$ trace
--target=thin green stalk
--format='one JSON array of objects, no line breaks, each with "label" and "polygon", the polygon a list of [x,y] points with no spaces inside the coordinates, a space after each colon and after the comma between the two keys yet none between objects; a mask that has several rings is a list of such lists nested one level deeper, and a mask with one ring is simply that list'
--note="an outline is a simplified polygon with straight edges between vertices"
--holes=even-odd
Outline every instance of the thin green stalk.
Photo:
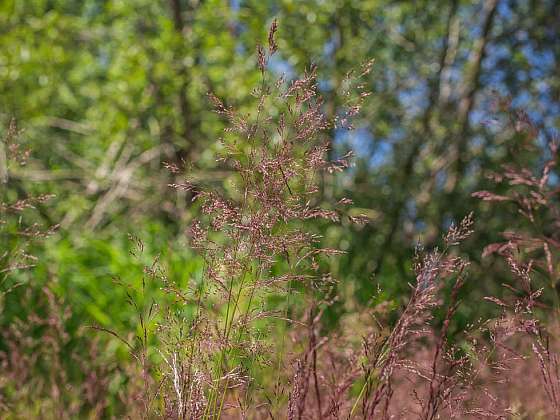
[{"label": "thin green stalk", "polygon": [[[241,283],[236,298],[234,307],[233,307],[231,320],[225,336],[226,342],[229,340],[229,335],[230,335],[235,316],[243,290],[244,285],[246,276],[248,270],[245,268],[242,274]],[[226,382],[222,394],[218,415],[220,415],[223,408],[225,397],[229,383],[229,375],[226,379]],[[225,354],[227,349],[222,350],[222,358],[220,364],[220,368],[224,362],[225,364]],[[216,408],[215,404],[217,403],[217,397],[214,403],[214,413]]]},{"label": "thin green stalk", "polygon": [[[247,266],[246,264],[241,277],[241,283],[239,289],[231,315],[231,322],[230,319],[230,310],[233,287],[233,279],[232,279],[228,296],[225,325],[224,326],[224,336],[227,344],[235,317],[241,295],[242,295],[245,279],[247,272]],[[224,363],[227,349],[223,349],[221,353],[218,369],[218,384],[215,392],[212,393],[212,401],[209,401],[208,406],[213,406],[213,413],[216,413],[216,407],[219,389],[219,382],[221,375],[221,370]],[[226,381],[222,396],[218,413],[218,417],[221,415],[229,382],[229,376]],[[265,95],[266,76],[263,73],[261,84],[261,102]],[[262,106],[259,105],[257,112],[255,127],[258,127],[262,110]],[[249,136],[251,147],[254,147],[254,134],[258,131],[255,129]],[[243,211],[247,204],[246,199],[248,194],[244,194],[242,209]],[[235,247],[234,259],[239,247],[239,240]],[[254,243],[250,245],[253,249]],[[248,156],[252,156],[251,152]]]},{"label": "thin green stalk", "polygon": [[[244,321],[240,328],[239,333],[237,339],[237,343],[239,343],[241,339],[241,336],[243,332],[243,327],[246,325],[249,312],[251,307],[254,294],[256,287],[256,281],[260,276],[261,269],[261,265],[259,263],[259,270],[257,274],[249,297],[249,301],[247,307],[243,316]],[[220,408],[217,414],[221,414],[225,400],[225,397],[229,383],[229,376],[226,380],[226,384],[222,393]],[[235,310],[237,307],[237,303],[241,295],[241,287],[238,295],[238,299],[234,308]]]},{"label": "thin green stalk", "polygon": [[[243,291],[243,288],[248,270],[248,266],[246,264],[241,276],[241,283],[237,295],[235,299],[235,303],[231,312],[231,321],[229,321],[229,311],[231,296],[228,300],[228,311],[225,326],[224,337],[227,344],[231,330],[240,298]],[[218,400],[219,386],[219,382],[222,375],[222,367],[225,362],[226,355],[227,349],[223,348],[221,353],[218,368],[217,383],[217,387],[215,392],[213,392],[211,402],[210,400],[208,406],[212,406],[212,413],[216,413],[217,404]],[[226,380],[226,389],[229,382],[229,376]],[[223,405],[223,400],[220,405],[220,412]]]},{"label": "thin green stalk", "polygon": [[369,374],[366,378],[366,379],[354,404],[350,412],[348,419],[352,418],[357,408],[358,404],[362,398],[369,383],[370,379],[370,375]]}]

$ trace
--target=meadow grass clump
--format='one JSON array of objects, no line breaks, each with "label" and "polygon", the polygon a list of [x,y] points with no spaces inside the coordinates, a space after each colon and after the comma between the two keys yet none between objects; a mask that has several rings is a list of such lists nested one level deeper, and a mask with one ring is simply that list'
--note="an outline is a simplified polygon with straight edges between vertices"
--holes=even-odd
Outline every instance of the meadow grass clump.
[{"label": "meadow grass clump", "polygon": [[100,356],[99,342],[81,329],[77,332],[69,328],[73,309],[56,294],[50,282],[37,283],[31,274],[38,261],[32,249],[57,231],[58,225],[46,226],[37,220],[38,207],[47,205],[52,196],[46,194],[36,195],[29,193],[12,177],[15,166],[25,166],[32,152],[22,146],[20,139],[22,134],[13,119],[7,127],[5,137],[0,140],[0,254],[0,313],[3,327],[0,332],[0,418],[50,418],[68,419],[88,415],[100,418],[109,404],[107,388],[114,366],[108,366]]},{"label": "meadow grass clump", "polygon": [[[504,284],[504,296],[499,298],[491,296],[486,299],[496,304],[500,311],[499,317],[489,321],[490,335],[498,356],[494,361],[494,384],[506,384],[509,389],[495,385],[495,393],[508,401],[509,406],[504,408],[516,415],[529,415],[535,418],[560,418],[560,382],[558,326],[557,319],[560,308],[558,298],[560,275],[560,191],[557,186],[559,149],[560,141],[555,134],[549,135],[535,124],[524,111],[513,109],[510,99],[502,98],[496,102],[500,111],[508,117],[506,128],[511,134],[510,148],[516,151],[517,160],[503,166],[501,173],[491,173],[487,175],[499,192],[479,191],[472,195],[497,206],[508,204],[516,210],[515,226],[502,233],[504,241],[487,245],[481,254],[486,258],[499,257],[509,269],[511,281]],[[537,156],[540,164],[536,170],[530,169],[524,161],[525,156]],[[530,397],[523,391],[529,383],[533,391]],[[513,404],[519,407],[512,411]]]},{"label": "meadow grass clump", "polygon": [[[277,50],[275,35],[277,28],[275,21],[270,28],[267,47],[257,47],[257,65],[261,74],[261,84],[254,92],[258,107],[253,115],[241,115],[212,94],[208,95],[218,114],[227,120],[228,126],[221,141],[222,148],[221,163],[232,171],[229,193],[201,189],[193,183],[174,184],[173,187],[189,191],[200,205],[202,217],[191,225],[189,234],[193,247],[199,250],[205,261],[203,277],[186,292],[196,308],[188,322],[185,351],[180,354],[174,351],[164,356],[172,370],[168,376],[173,383],[174,395],[173,409],[178,417],[199,415],[203,418],[216,418],[233,413],[244,414],[260,397],[271,413],[283,402],[278,386],[285,382],[283,353],[288,345],[283,341],[275,343],[269,337],[278,324],[303,322],[297,319],[299,309],[293,303],[311,299],[320,290],[331,284],[317,273],[319,256],[339,254],[339,250],[320,248],[318,235],[305,228],[308,219],[324,219],[335,222],[342,218],[342,201],[328,209],[319,207],[320,173],[344,170],[349,164],[347,155],[333,161],[326,160],[329,147],[328,131],[356,114],[365,95],[360,92],[349,99],[347,109],[333,121],[326,119],[317,87],[317,67],[312,67],[298,80],[286,81],[283,77],[273,81],[267,68],[270,58]],[[256,378],[263,380],[262,366],[275,366],[277,378],[268,381],[277,395],[271,395]],[[358,78],[370,72],[371,64],[366,64]]]}]

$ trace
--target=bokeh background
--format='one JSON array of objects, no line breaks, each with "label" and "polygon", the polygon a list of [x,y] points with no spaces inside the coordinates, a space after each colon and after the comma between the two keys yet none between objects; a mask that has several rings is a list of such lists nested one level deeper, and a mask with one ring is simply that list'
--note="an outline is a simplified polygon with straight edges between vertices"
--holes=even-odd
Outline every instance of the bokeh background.
[{"label": "bokeh background", "polygon": [[[13,168],[0,193],[3,200],[41,194],[56,195],[20,224],[60,225],[55,235],[32,246],[37,260],[35,268],[15,274],[9,281],[27,284],[2,297],[2,326],[11,325],[47,298],[36,291],[45,285],[73,309],[66,321],[71,349],[84,344],[71,338],[84,325],[95,325],[127,332],[135,323],[135,310],[128,305],[126,284],[133,288],[141,283],[143,266],[158,257],[170,280],[182,286],[201,272],[202,260],[190,249],[186,230],[199,209],[187,195],[167,187],[181,178],[165,169],[165,163],[185,164],[193,180],[201,186],[227,190],[230,173],[215,160],[224,121],[214,114],[206,95],[209,90],[233,107],[249,113],[257,104],[251,93],[261,79],[255,63],[255,45],[265,42],[269,24],[277,17],[279,50],[270,64],[273,73],[290,79],[302,74],[313,63],[317,65],[325,112],[334,117],[344,99],[338,95],[345,74],[371,58],[376,61],[366,83],[371,93],[352,132],[331,130],[333,158],[352,148],[356,155],[351,170],[324,179],[324,202],[348,196],[355,202],[354,211],[370,217],[368,225],[318,224],[326,245],[344,250],[346,254],[328,262],[342,298],[329,312],[330,326],[336,328],[339,315],[374,303],[372,295],[396,307],[405,301],[413,275],[411,268],[416,243],[437,247],[447,226],[474,211],[476,233],[462,248],[472,262],[457,325],[465,325],[493,308],[482,303],[482,295],[498,294],[506,271],[497,259],[480,257],[483,247],[500,239],[500,232],[522,224],[514,206],[490,206],[470,194],[492,187],[486,176],[514,159],[537,169],[540,153],[520,152],[508,145],[513,135],[504,116],[493,106],[497,98],[511,97],[513,106],[523,109],[542,129],[539,140],[544,144],[553,137],[560,124],[560,3],[554,0],[410,1],[368,0],[4,0],[0,2],[0,119],[4,133],[13,117],[22,131],[20,142],[32,151],[26,166]],[[107,335],[106,358],[123,353],[122,344]],[[144,241],[143,254],[131,255],[131,234]]]}]

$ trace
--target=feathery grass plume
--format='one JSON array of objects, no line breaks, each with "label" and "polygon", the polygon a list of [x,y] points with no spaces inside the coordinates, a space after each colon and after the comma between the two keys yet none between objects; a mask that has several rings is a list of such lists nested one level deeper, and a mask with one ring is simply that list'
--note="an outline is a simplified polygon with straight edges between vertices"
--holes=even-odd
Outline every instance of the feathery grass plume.
[{"label": "feathery grass plume", "polygon": [[[508,99],[501,99],[499,104],[503,112],[507,113],[511,130],[516,136],[511,146],[525,153],[513,154],[515,156],[524,156],[528,154],[536,154],[541,163],[539,170],[535,172],[524,166],[524,162],[515,162],[504,166],[500,174],[490,173],[488,177],[497,187],[506,188],[505,193],[497,194],[490,191],[477,191],[473,196],[489,202],[509,202],[515,205],[519,214],[528,222],[523,230],[502,232],[505,242],[490,244],[484,249],[483,256],[488,256],[494,253],[506,256],[514,252],[525,260],[533,260],[536,269],[548,278],[547,287],[556,289],[560,278],[560,192],[554,180],[558,177],[558,164],[560,140],[556,135],[546,136],[531,120],[525,112],[513,109]],[[541,139],[545,140],[544,145],[540,143]],[[558,301],[554,304],[558,308]]]},{"label": "feathery grass plume", "polygon": [[35,264],[36,260],[28,251],[30,245],[35,241],[49,236],[57,229],[57,225],[45,227],[34,221],[28,215],[36,208],[49,200],[54,196],[46,194],[34,196],[28,195],[26,191],[20,186],[13,187],[9,173],[10,169],[16,166],[25,166],[30,156],[30,150],[22,147],[18,138],[22,133],[17,127],[15,122],[12,118],[7,128],[4,138],[0,139],[0,241],[4,246],[0,251],[0,280],[1,294],[7,293],[21,283],[8,283],[8,276],[19,270],[30,268]]},{"label": "feathery grass plume", "polygon": [[[516,141],[512,147],[518,147],[527,152],[536,152],[541,163],[539,171],[534,172],[517,162],[503,167],[502,174],[490,174],[489,178],[498,186],[505,187],[505,192],[499,195],[489,191],[477,191],[473,196],[489,202],[499,202],[506,201],[514,203],[518,212],[526,222],[518,228],[503,232],[504,242],[491,244],[485,247],[482,256],[488,257],[495,253],[504,258],[518,286],[508,285],[509,289],[517,293],[516,300],[516,311],[532,312],[537,306],[537,299],[544,293],[551,302],[554,312],[560,310],[558,299],[558,286],[560,279],[560,191],[553,179],[558,177],[558,166],[560,139],[554,136],[543,145],[538,143],[542,132],[524,112],[514,110],[508,100],[502,99],[499,104],[509,117],[509,122],[517,136]],[[537,275],[537,288],[531,277]],[[508,305],[502,301],[500,306],[505,307]]]},{"label": "feathery grass plume", "polygon": [[[216,418],[229,413],[241,413],[255,403],[254,391],[265,386],[255,380],[261,375],[260,366],[274,363],[272,353],[282,353],[281,345],[271,342],[269,333],[280,323],[294,323],[290,316],[290,300],[311,293],[313,288],[321,285],[321,278],[316,275],[318,257],[339,254],[339,250],[320,248],[319,236],[306,229],[305,222],[311,219],[324,219],[335,222],[342,216],[339,210],[321,208],[319,204],[320,173],[339,171],[349,166],[350,153],[331,162],[327,158],[329,143],[328,131],[336,122],[327,120],[317,86],[317,67],[311,66],[300,79],[288,82],[282,77],[273,82],[267,66],[271,57],[278,49],[275,37],[278,25],[274,20],[268,35],[268,48],[257,46],[257,66],[261,73],[261,84],[253,92],[257,102],[256,113],[244,115],[227,106],[212,93],[207,94],[217,113],[227,120],[228,126],[221,141],[222,153],[218,162],[232,171],[229,192],[203,190],[190,181],[173,187],[192,191],[201,208],[202,218],[192,223],[189,233],[193,247],[199,250],[205,261],[203,278],[186,293],[181,293],[188,301],[195,302],[196,308],[185,322],[183,354],[169,353],[164,355],[173,383],[176,409],[184,414],[195,398],[198,402],[196,417]],[[359,95],[359,100],[348,94],[348,111],[343,110],[346,120],[356,114],[365,95]],[[272,309],[270,299],[284,300],[285,310]],[[364,77],[372,69],[369,63],[359,76]]]},{"label": "feathery grass plume", "polygon": [[[444,238],[445,247],[443,251],[419,252],[415,267],[416,279],[410,298],[395,324],[391,326],[379,319],[384,308],[378,308],[363,320],[365,335],[356,343],[357,324],[351,321],[351,328],[345,335],[320,337],[321,310],[308,313],[307,332],[307,347],[296,361],[291,391],[285,415],[291,419],[322,418],[414,418],[431,419],[444,415],[451,418],[460,418],[465,412],[464,403],[470,395],[464,390],[472,385],[471,364],[468,356],[449,342],[447,338],[450,323],[459,305],[458,296],[464,284],[467,261],[452,254],[450,248],[457,245],[472,233],[472,215],[468,215],[458,226],[452,226]],[[432,323],[432,311],[437,308],[446,309],[443,323],[438,334]],[[444,289],[450,289],[449,303],[443,303],[441,296]],[[395,392],[410,402],[394,399]],[[406,392],[408,382],[414,383],[414,388]],[[421,359],[416,358],[415,351],[423,355]],[[430,345],[425,347],[424,340]]]},{"label": "feathery grass plume", "polygon": [[[519,162],[504,166],[502,174],[490,174],[489,178],[498,185],[505,185],[506,191],[498,195],[490,191],[477,191],[473,196],[492,202],[512,202],[527,223],[519,228],[503,232],[504,242],[487,245],[483,252],[483,258],[495,254],[503,258],[511,272],[513,284],[505,284],[506,296],[500,299],[491,296],[486,299],[497,304],[501,311],[501,316],[490,326],[494,344],[500,349],[503,360],[498,360],[501,372],[509,382],[515,384],[518,378],[512,377],[516,367],[525,370],[526,379],[534,376],[534,371],[540,371],[542,387],[535,386],[529,406],[539,402],[541,406],[533,408],[556,419],[560,418],[560,378],[557,330],[557,323],[543,321],[556,318],[560,309],[558,295],[560,276],[560,191],[552,178],[558,177],[559,139],[553,135],[544,145],[538,143],[541,138],[547,138],[525,112],[513,109],[509,100],[503,99],[497,102],[509,118],[509,126],[516,136],[512,146],[529,153],[536,151],[542,164],[537,174]],[[527,354],[527,348],[533,353],[534,359]],[[547,401],[546,408],[542,406],[542,401]]]},{"label": "feathery grass plume", "polygon": [[[84,416],[101,417],[109,404],[107,391],[112,367],[104,364],[100,357],[100,346],[96,340],[92,341],[81,331],[71,331],[68,325],[72,316],[71,307],[54,293],[50,284],[40,284],[23,280],[23,273],[30,275],[30,270],[39,261],[31,252],[31,245],[53,234],[58,226],[45,226],[35,221],[37,207],[45,205],[52,196],[28,194],[24,185],[20,185],[9,173],[15,165],[24,166],[30,157],[30,150],[22,147],[19,138],[21,132],[11,120],[5,138],[0,140],[0,202],[0,313],[4,327],[0,333],[0,417],[5,418],[53,418],[66,419]],[[18,301],[19,313],[11,313],[7,309],[14,300]],[[88,350],[86,355],[75,350],[80,347]]]},{"label": "feathery grass plume", "polygon": [[[71,322],[72,312],[71,307],[65,303],[46,286],[36,290],[26,285],[22,298],[24,303],[32,308],[29,312],[13,319],[9,327],[3,330],[0,335],[5,350],[0,350],[0,366],[3,370],[0,374],[0,413],[7,418],[51,418],[68,419],[80,417],[100,418],[107,414],[107,409],[110,404],[108,388],[110,380],[114,377],[115,366],[107,364],[102,355],[102,346],[97,339],[93,339],[82,329],[73,332],[68,326]],[[126,401],[126,412],[132,413],[133,405]],[[80,347],[88,349],[85,355],[78,351]]]},{"label": "feathery grass plume", "polygon": [[[395,325],[378,353],[368,360],[365,370],[365,382],[351,413],[355,412],[358,401],[362,400],[361,411],[365,419],[377,416],[381,418],[389,418],[396,370],[403,368],[425,380],[424,388],[428,390],[422,395],[421,389],[417,390],[421,410],[420,419],[434,419],[446,405],[450,404],[453,394],[461,381],[460,375],[455,375],[459,369],[464,368],[467,361],[464,357],[453,357],[454,349],[448,345],[446,336],[450,321],[457,308],[457,295],[464,283],[463,273],[468,264],[464,259],[449,255],[449,247],[457,245],[472,233],[472,215],[468,215],[458,226],[452,226],[444,238],[445,249],[441,251],[435,250],[423,255],[419,253],[415,266],[416,282],[413,287],[410,299]],[[430,324],[433,309],[442,304],[438,298],[438,293],[446,286],[445,280],[456,276],[440,335],[436,336],[431,366],[427,369],[404,357],[405,351],[414,347],[414,341],[421,336],[429,336],[433,333]]]}]

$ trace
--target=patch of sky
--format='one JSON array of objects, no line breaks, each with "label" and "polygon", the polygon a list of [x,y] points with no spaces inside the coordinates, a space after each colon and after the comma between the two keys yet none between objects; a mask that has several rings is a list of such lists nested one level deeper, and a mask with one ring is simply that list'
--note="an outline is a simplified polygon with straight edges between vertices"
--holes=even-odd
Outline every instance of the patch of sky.
[{"label": "patch of sky", "polygon": [[335,148],[339,149],[349,146],[358,156],[363,157],[370,154],[373,142],[373,137],[367,128],[357,128],[353,130],[349,130],[340,128],[336,128],[334,135],[334,140]]},{"label": "patch of sky", "polygon": [[108,69],[110,65],[110,56],[109,49],[106,47],[102,47],[99,49],[98,58],[98,62],[102,70],[108,70]]},{"label": "patch of sky", "polygon": [[372,168],[378,167],[386,162],[392,153],[392,144],[389,140],[383,139],[375,139],[368,127],[360,127],[353,130],[335,129],[335,137],[334,144],[336,150],[344,151],[345,148],[351,148],[359,159],[365,159]]},{"label": "patch of sky", "polygon": [[529,104],[531,100],[531,95],[526,91],[522,91],[512,99],[512,106],[516,108],[526,108]]},{"label": "patch of sky", "polygon": [[332,91],[333,88],[332,83],[329,79],[324,79],[320,78],[317,82],[318,83],[318,87],[321,92],[328,92]]},{"label": "patch of sky", "polygon": [[373,167],[377,167],[387,162],[389,158],[392,154],[393,149],[393,145],[389,142],[380,140],[376,142],[374,147],[374,151],[371,155],[369,160],[369,164]]},{"label": "patch of sky", "polygon": [[477,181],[476,175],[480,173],[481,168],[481,164],[479,159],[474,159],[468,163],[466,167],[465,176],[462,182],[465,184],[464,186],[471,191],[478,186]]},{"label": "patch of sky", "polygon": [[408,117],[414,117],[422,113],[428,105],[428,89],[426,80],[421,80],[420,78],[414,77],[409,80],[407,84],[411,87],[401,90],[398,94],[398,98],[400,102],[407,110]]},{"label": "patch of sky", "polygon": [[442,191],[444,188],[447,181],[447,175],[446,171],[442,170],[441,170],[436,173],[434,181],[435,181],[435,187],[436,191]]},{"label": "patch of sky", "polygon": [[502,2],[498,2],[497,9],[498,14],[502,17],[508,19],[512,18],[512,11],[508,3],[503,1]]},{"label": "patch of sky", "polygon": [[235,48],[235,52],[240,55],[242,55],[245,53],[246,49],[242,42],[240,41],[236,43]]},{"label": "patch of sky", "polygon": [[483,109],[474,109],[471,113],[469,117],[470,124],[473,126],[476,126],[484,124],[484,126],[487,122],[487,112]]},{"label": "patch of sky", "polygon": [[283,75],[286,80],[293,80],[296,76],[296,72],[293,66],[286,60],[282,58],[279,54],[275,54],[270,58],[269,63],[269,67],[272,71],[274,73],[278,76],[282,76]]},{"label": "patch of sky", "polygon": [[246,53],[246,49],[239,35],[244,32],[246,28],[245,25],[240,22],[237,16],[241,8],[241,0],[229,0],[229,6],[232,13],[232,19],[231,24],[233,28],[233,32],[237,35],[238,41],[235,45],[235,50],[237,54],[243,55]]},{"label": "patch of sky", "polygon": [[487,52],[486,57],[482,64],[482,68],[484,72],[481,79],[488,84],[494,85],[503,83],[506,75],[505,71],[498,68],[498,62],[506,60],[510,57],[510,50],[504,45],[489,43],[487,46]]},{"label": "patch of sky", "polygon": [[406,201],[405,206],[405,212],[409,219],[414,220],[417,216],[418,210],[417,212],[417,207],[415,199],[411,198],[410,198]]},{"label": "patch of sky", "polygon": [[[454,86],[458,86],[461,81],[463,75],[462,71],[458,67],[454,66],[447,69],[445,74],[447,81],[452,87]],[[453,89],[452,92],[453,92],[457,89]]]},{"label": "patch of sky", "polygon": [[483,147],[485,143],[485,140],[483,136],[477,135],[473,137],[473,138],[471,141],[471,147],[475,149],[479,149]]},{"label": "patch of sky", "polygon": [[323,54],[324,58],[328,58],[330,57],[335,53],[338,42],[338,37],[334,34],[333,34],[330,39],[326,42],[323,48]]},{"label": "patch of sky", "polygon": [[452,225],[456,224],[456,223],[450,215],[445,215],[442,221],[442,229],[440,229],[444,232],[448,231],[451,226]]},{"label": "patch of sky", "polygon": [[[544,138],[553,136],[552,129],[557,123],[560,112],[560,103],[553,98],[548,80],[555,75],[556,60],[552,50],[541,50],[533,44],[526,31],[518,30],[514,35],[520,42],[520,47],[514,51],[503,45],[493,43],[489,44],[486,58],[483,64],[484,72],[482,78],[484,84],[502,96],[511,95],[513,108],[524,109],[532,120],[542,128]],[[522,59],[526,61],[527,68],[515,71],[515,77],[521,81],[531,80],[533,86],[529,89],[521,89],[512,92],[507,89],[504,82],[508,71],[500,69],[500,63],[511,59],[512,54],[521,54]],[[471,123],[476,124],[480,116],[473,112]],[[507,6],[504,13],[512,13],[507,11]],[[480,108],[486,109],[486,105]]]},{"label": "patch of sky", "polygon": [[232,11],[237,12],[240,10],[240,0],[230,0],[230,7]]},{"label": "patch of sky", "polygon": [[[417,234],[419,234],[425,232],[427,228],[427,223],[422,219],[418,219],[414,221],[414,229]],[[417,242],[421,242],[421,238],[419,236]]]},{"label": "patch of sky", "polygon": [[549,174],[548,185],[552,188],[554,188],[560,186],[560,178],[557,173],[553,172]]},{"label": "patch of sky", "polygon": [[555,58],[553,52],[549,50],[537,50],[530,44],[526,44],[522,49],[529,63],[538,74],[535,76],[542,77],[538,75],[545,72],[554,70],[555,62]]}]

